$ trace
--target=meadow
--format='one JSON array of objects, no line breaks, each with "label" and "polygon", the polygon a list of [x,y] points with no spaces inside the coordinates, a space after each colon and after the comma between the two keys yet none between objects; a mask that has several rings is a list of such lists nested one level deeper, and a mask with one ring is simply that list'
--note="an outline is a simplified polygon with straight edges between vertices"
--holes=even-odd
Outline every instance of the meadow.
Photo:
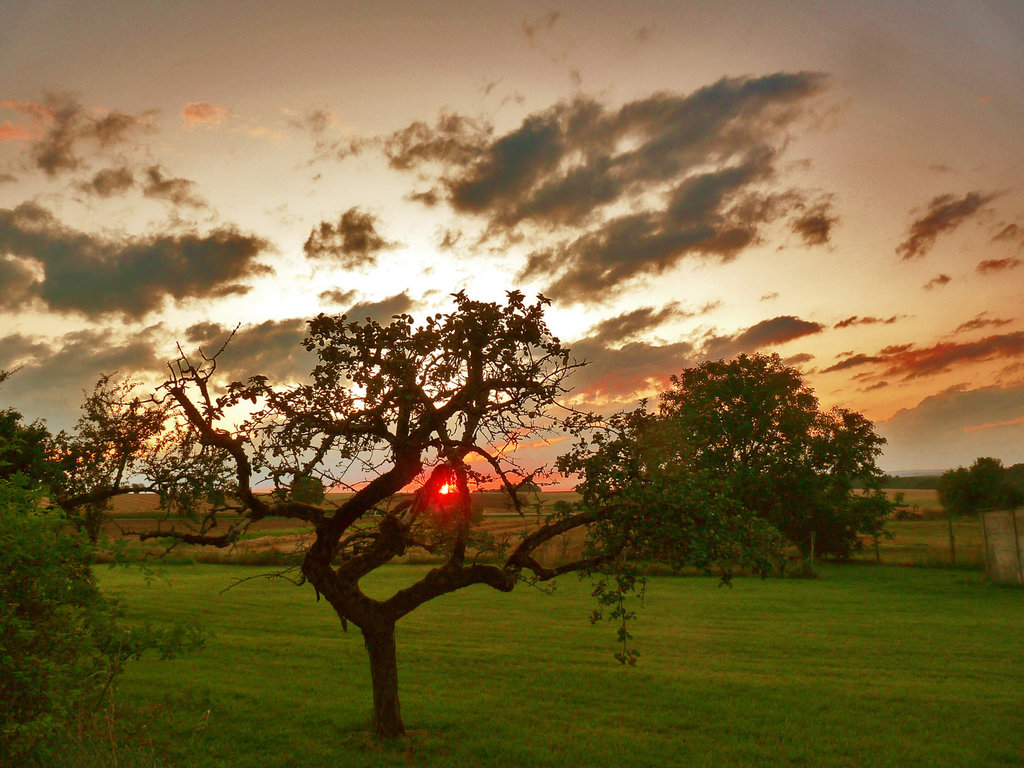
[{"label": "meadow", "polygon": [[[200,564],[169,566],[155,582],[132,570],[99,568],[101,580],[134,621],[198,620],[211,636],[205,651],[170,661],[146,658],[127,669],[118,692],[119,707],[150,716],[149,727],[134,734],[135,743],[182,766],[635,766],[1019,766],[1024,755],[1024,590],[988,585],[978,572],[865,565],[823,566],[818,579],[737,579],[730,590],[702,577],[652,577],[634,634],[643,657],[635,668],[616,664],[613,627],[585,620],[592,606],[589,583],[569,576],[550,595],[524,586],[505,596],[479,586],[433,601],[403,620],[397,630],[403,714],[410,734],[398,744],[378,744],[368,736],[369,674],[359,632],[343,633],[331,609],[315,602],[311,588],[259,577],[269,568]],[[366,579],[368,592],[385,594],[421,575],[425,566],[387,566]]]}]

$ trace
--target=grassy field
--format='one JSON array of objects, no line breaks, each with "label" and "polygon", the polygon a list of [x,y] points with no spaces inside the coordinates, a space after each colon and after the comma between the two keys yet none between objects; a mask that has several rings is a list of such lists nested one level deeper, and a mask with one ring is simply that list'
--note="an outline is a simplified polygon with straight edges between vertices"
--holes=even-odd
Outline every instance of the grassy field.
[{"label": "grassy field", "polygon": [[[705,578],[654,578],[635,633],[643,658],[635,669],[614,663],[612,627],[585,621],[592,604],[587,583],[567,577],[553,595],[525,588],[504,596],[479,586],[432,602],[403,620],[398,635],[403,712],[410,735],[398,745],[377,745],[365,735],[370,693],[365,653],[357,630],[344,635],[330,609],[313,601],[312,590],[277,580],[251,579],[222,594],[236,579],[266,572],[241,566],[169,566],[169,582],[146,583],[133,571],[100,569],[103,585],[119,596],[132,620],[198,619],[213,635],[205,652],[172,661],[144,660],[129,669],[118,693],[123,706],[153,711],[153,724],[139,736],[184,766],[658,766],[1019,766],[1024,755],[1024,590],[993,587],[971,572],[863,566],[825,567],[819,580],[740,579],[728,590]],[[391,566],[367,581],[369,591],[386,593],[422,574],[421,566]]]},{"label": "grassy field", "polygon": [[[904,494],[905,509],[912,514],[911,519],[890,521],[889,528],[894,537],[879,540],[878,559],[883,564],[940,567],[951,565],[947,524],[935,491],[915,489],[906,490],[888,489],[889,495]],[[312,529],[291,519],[269,518],[255,523],[243,537],[243,541],[234,550],[220,550],[210,547],[178,547],[174,557],[201,562],[275,563],[295,560]],[[483,516],[482,527],[494,537],[512,536],[513,540],[538,524],[541,518],[533,508],[523,517],[508,508],[503,493],[474,493],[473,506]],[[108,536],[119,537],[122,529],[144,530],[151,527],[159,514],[155,496],[140,495],[116,499],[112,511],[113,521],[107,528]],[[962,519],[955,522],[954,531],[957,544],[957,566],[961,568],[984,569],[981,523],[974,519]],[[578,553],[582,545],[582,533],[576,532],[543,546],[540,559],[547,564],[555,563],[565,554]],[[541,502],[541,513],[559,500],[571,501],[579,497],[570,492],[545,493],[532,500]],[[868,539],[858,560],[876,562],[875,541]],[[405,562],[422,562],[431,559],[421,552],[414,552],[401,559]],[[221,517],[224,524],[232,522],[231,518]],[[161,548],[154,544],[151,549],[157,551]]]}]

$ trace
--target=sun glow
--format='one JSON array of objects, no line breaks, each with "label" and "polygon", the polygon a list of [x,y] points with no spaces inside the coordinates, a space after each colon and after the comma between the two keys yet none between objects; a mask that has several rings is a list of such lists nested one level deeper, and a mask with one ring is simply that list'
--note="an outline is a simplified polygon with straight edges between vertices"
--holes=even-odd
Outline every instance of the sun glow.
[{"label": "sun glow", "polygon": [[452,492],[453,488],[452,488],[451,484],[446,482],[439,487],[438,492],[441,495],[447,495]]}]

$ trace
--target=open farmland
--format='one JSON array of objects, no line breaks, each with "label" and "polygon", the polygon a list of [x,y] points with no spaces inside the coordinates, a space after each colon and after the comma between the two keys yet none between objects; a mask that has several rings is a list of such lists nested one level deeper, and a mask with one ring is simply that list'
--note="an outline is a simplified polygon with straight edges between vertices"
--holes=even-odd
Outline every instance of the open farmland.
[{"label": "open farmland", "polygon": [[[888,522],[892,537],[878,541],[877,560],[883,564],[922,566],[946,566],[950,564],[948,528],[935,491],[918,489],[888,489],[891,498],[903,493],[905,519],[895,519]],[[282,562],[294,557],[313,532],[302,521],[280,518],[270,518],[255,522],[234,549],[224,551],[209,547],[177,547],[174,556],[202,562]],[[579,498],[574,492],[546,492],[528,497],[523,516],[509,507],[505,495],[499,492],[480,492],[473,495],[472,509],[480,520],[479,528],[499,540],[506,536],[511,543],[533,529],[558,501],[571,501]],[[154,495],[138,495],[115,498],[106,532],[113,537],[121,537],[124,531],[150,529],[161,515]],[[967,518],[954,521],[958,567],[983,568],[982,535],[978,520]],[[549,564],[581,550],[582,532],[578,530],[544,545],[539,553],[543,562]],[[857,559],[867,562],[877,561],[874,539],[864,539],[864,549]],[[430,557],[422,552],[411,552],[396,562],[426,562]],[[221,525],[227,525],[238,518],[221,516]],[[346,497],[338,494],[336,504]]]},{"label": "open farmland", "polygon": [[[593,606],[588,582],[566,577],[552,595],[523,588],[504,596],[481,586],[433,601],[398,624],[399,673],[409,737],[395,745],[378,745],[366,735],[370,690],[365,653],[358,631],[345,635],[330,610],[315,603],[311,588],[296,588],[282,580],[251,579],[224,593],[239,578],[259,575],[268,569],[203,565],[168,567],[168,581],[147,584],[133,571],[100,569],[104,587],[121,598],[130,620],[199,619],[213,636],[204,652],[168,662],[148,658],[129,668],[118,693],[121,707],[154,713],[149,732],[139,736],[180,764],[194,766],[487,766],[888,766],[1019,766],[1024,747],[1020,702],[1024,679],[1024,591],[985,585],[978,574],[934,570],[857,566],[825,567],[820,580],[740,579],[728,590],[705,578],[653,578],[635,632],[643,656],[637,668],[623,668],[613,661],[613,628],[584,618]],[[391,566],[366,579],[370,594],[388,593],[422,575],[424,566]]]}]

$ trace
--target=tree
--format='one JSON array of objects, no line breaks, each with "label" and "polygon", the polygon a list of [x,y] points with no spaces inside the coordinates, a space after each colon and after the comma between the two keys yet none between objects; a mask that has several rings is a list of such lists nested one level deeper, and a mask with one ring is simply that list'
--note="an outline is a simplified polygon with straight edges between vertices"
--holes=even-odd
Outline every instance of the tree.
[{"label": "tree", "polygon": [[732,360],[708,361],[672,377],[670,388],[662,394],[659,413],[677,438],[692,447],[692,466],[717,478],[725,494],[776,528],[806,555],[823,554],[845,559],[861,548],[861,535],[880,535],[891,506],[881,489],[884,476],[875,463],[885,439],[876,435],[870,422],[858,413],[837,407],[822,413],[812,390],[805,385],[798,370],[784,365],[778,355],[741,355]]},{"label": "tree", "polygon": [[[688,558],[709,562],[726,550],[724,532],[735,525],[728,504],[701,515],[719,520],[722,544],[699,545],[701,491],[696,480],[683,483],[660,473],[661,486],[646,485],[638,474],[634,487],[647,489],[644,504],[601,491],[599,475],[614,477],[615,437],[593,433],[594,421],[571,415],[566,425],[606,446],[605,470],[586,468],[585,504],[560,506],[545,523],[517,542],[491,540],[476,529],[470,512],[469,491],[483,482],[498,482],[518,505],[517,487],[534,477],[515,462],[515,447],[563,421],[558,399],[566,392],[567,378],[579,365],[544,323],[544,298],[529,305],[520,292],[510,292],[504,304],[472,301],[461,292],[454,295],[455,310],[415,323],[409,315],[396,315],[389,324],[320,315],[310,322],[304,346],[318,358],[307,382],[275,387],[263,375],[222,386],[215,379],[219,353],[180,356],[161,392],[191,428],[194,441],[174,458],[168,453],[160,468],[191,480],[185,502],[216,498],[240,514],[240,522],[216,534],[213,510],[187,524],[148,533],[189,542],[231,545],[251,522],[273,515],[305,520],[315,529],[315,537],[302,559],[301,575],[335,611],[343,628],[352,623],[361,631],[369,659],[373,691],[373,730],[381,737],[396,737],[405,731],[399,705],[395,622],[433,598],[479,583],[507,593],[523,582],[543,582],[572,571],[615,574],[615,583],[598,589],[602,602],[615,607],[612,618],[625,618],[620,599],[631,584],[622,557],[656,557],[675,563]],[[360,581],[373,570],[415,547],[436,554],[443,561],[417,582],[382,600],[362,592]],[[578,560],[546,567],[534,556],[539,545],[578,527],[587,530],[587,547]],[[261,477],[273,481],[273,493],[256,494],[252,484]],[[344,487],[350,494],[336,505],[324,491]],[[174,468],[182,463],[206,468],[200,475]],[[628,437],[634,422],[623,416],[619,423]],[[671,496],[684,485],[690,496],[679,501]],[[492,564],[467,555],[472,551],[491,556]]]},{"label": "tree", "polygon": [[970,468],[960,467],[945,471],[938,480],[938,494],[940,502],[946,511],[952,564],[956,563],[956,550],[953,523],[954,517],[977,515],[981,511],[1015,506],[1020,503],[1020,494],[999,459],[991,457],[977,457]]}]

